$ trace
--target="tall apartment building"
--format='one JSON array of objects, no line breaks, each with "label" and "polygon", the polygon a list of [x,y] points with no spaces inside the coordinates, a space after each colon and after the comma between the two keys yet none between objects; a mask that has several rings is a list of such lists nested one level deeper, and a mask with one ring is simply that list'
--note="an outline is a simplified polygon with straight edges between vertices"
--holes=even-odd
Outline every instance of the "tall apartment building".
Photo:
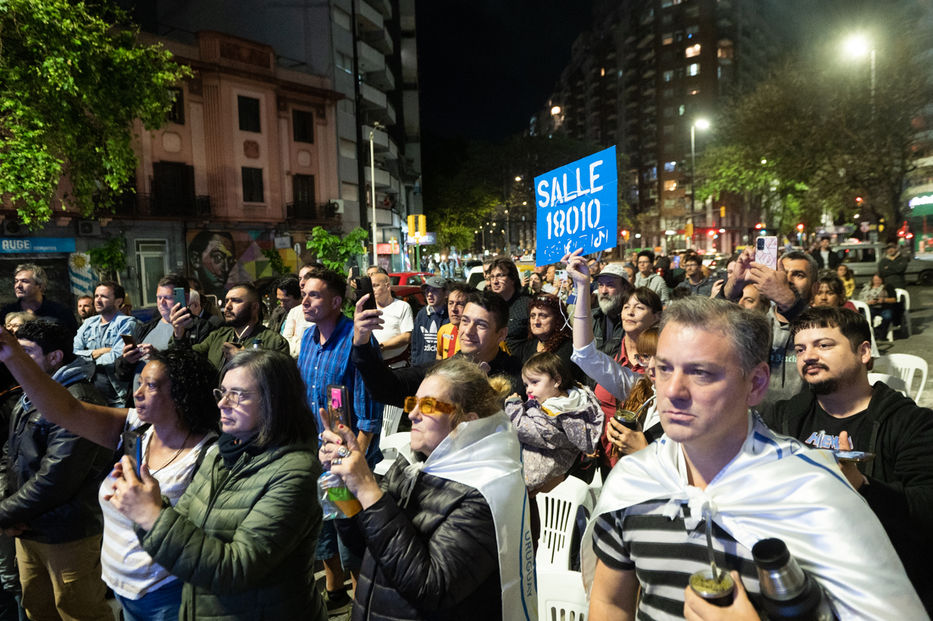
[{"label": "tall apartment building", "polygon": [[[933,253],[933,101],[927,103],[921,115],[915,120],[914,125],[917,129],[913,163],[914,169],[909,173],[902,199],[906,205],[906,215],[910,230],[914,236],[909,242],[912,248],[918,252]],[[926,78],[933,85],[933,10],[928,3],[916,1],[906,1],[907,9],[913,18],[912,22],[918,27],[920,47],[920,66],[926,68]]]},{"label": "tall apartment building", "polygon": [[[748,229],[748,216],[727,203],[692,202],[693,152],[702,152],[705,139],[702,129],[692,130],[699,119],[711,120],[724,97],[745,90],[762,78],[779,53],[783,36],[779,33],[780,21],[772,17],[777,0],[603,0],[594,9],[594,29],[579,36],[572,49],[572,58],[543,110],[532,121],[531,132],[541,134],[561,132],[606,147],[615,144],[622,155],[619,173],[620,199],[632,207],[629,215],[620,208],[620,229],[630,224],[638,239],[629,239],[629,246],[689,247],[731,249]],[[691,152],[691,135],[696,147]]]},{"label": "tall apartment building", "polygon": [[[294,268],[299,258],[292,246],[302,248],[314,225],[343,233],[361,225],[371,230],[373,200],[369,199],[371,179],[375,186],[377,242],[404,241],[402,227],[408,213],[420,213],[420,134],[414,0],[333,0],[321,2],[271,3],[252,0],[123,0],[140,27],[145,43],[160,42],[195,73],[179,87],[170,122],[158,131],[146,132],[137,122],[139,164],[133,186],[116,212],[89,222],[63,210],[46,229],[29,236],[16,228],[13,212],[1,213],[4,234],[22,237],[13,247],[25,250],[0,260],[34,259],[47,267],[59,282],[68,283],[68,266],[78,253],[101,243],[103,236],[116,235],[126,240],[129,268],[121,277],[136,306],[154,303],[155,280],[170,270],[187,270],[210,282],[209,291],[220,296],[231,283],[272,275],[268,253],[273,249]],[[399,244],[386,244],[380,262],[395,270],[404,266]],[[211,244],[222,248],[223,257],[213,263],[206,258]],[[374,170],[370,165],[370,135],[375,158]],[[69,287],[61,284],[59,297],[67,296]]]}]

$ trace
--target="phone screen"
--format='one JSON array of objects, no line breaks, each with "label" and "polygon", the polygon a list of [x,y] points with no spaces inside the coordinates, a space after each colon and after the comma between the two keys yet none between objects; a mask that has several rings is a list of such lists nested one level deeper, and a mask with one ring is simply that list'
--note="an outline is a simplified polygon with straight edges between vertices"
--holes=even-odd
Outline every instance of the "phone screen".
[{"label": "phone screen", "polygon": [[183,308],[186,304],[184,288],[180,287],[175,287],[173,292],[174,302],[176,304],[180,304]]},{"label": "phone screen", "polygon": [[130,334],[121,334],[121,337],[125,345],[134,345],[136,344],[136,340],[134,336]]},{"label": "phone screen", "polygon": [[347,390],[345,386],[341,385],[329,385],[326,387],[327,409],[331,429],[335,429],[339,423],[347,427],[350,427],[348,408]]}]

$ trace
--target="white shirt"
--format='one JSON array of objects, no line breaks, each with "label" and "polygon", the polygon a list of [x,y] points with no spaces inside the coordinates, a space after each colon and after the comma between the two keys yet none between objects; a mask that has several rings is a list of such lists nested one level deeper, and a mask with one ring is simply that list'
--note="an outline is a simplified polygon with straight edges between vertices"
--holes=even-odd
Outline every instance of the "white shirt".
[{"label": "white shirt", "polygon": [[300,352],[300,345],[306,329],[314,325],[313,323],[305,320],[302,304],[299,304],[289,311],[282,325],[281,331],[281,335],[288,341],[290,349],[290,355],[297,359]]},{"label": "white shirt", "polygon": [[[373,331],[373,335],[379,343],[407,332],[411,332],[413,328],[413,317],[410,305],[405,301],[398,299],[394,299],[389,305],[378,308],[382,311],[383,327]],[[408,345],[402,345],[383,350],[382,355],[385,360],[393,358],[403,353]]]}]

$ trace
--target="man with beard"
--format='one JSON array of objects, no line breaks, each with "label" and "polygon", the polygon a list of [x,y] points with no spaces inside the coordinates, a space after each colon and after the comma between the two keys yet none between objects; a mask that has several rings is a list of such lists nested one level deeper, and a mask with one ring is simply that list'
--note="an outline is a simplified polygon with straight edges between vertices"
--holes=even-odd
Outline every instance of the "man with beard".
[{"label": "man with beard", "polygon": [[89,295],[81,295],[77,301],[77,314],[82,322],[95,314],[93,298]]},{"label": "man with beard", "polygon": [[83,322],[74,338],[73,349],[75,355],[93,362],[96,366],[94,381],[95,386],[105,398],[109,407],[125,407],[128,391],[128,384],[118,378],[115,369],[115,361],[122,353],[123,345],[122,334],[135,335],[139,325],[136,319],[122,313],[119,309],[125,297],[124,287],[115,282],[106,281],[99,284],[95,289],[94,300],[96,315]]},{"label": "man with beard", "polygon": [[[248,283],[241,283],[236,285],[227,292],[223,309],[224,325],[210,333],[206,339],[192,346],[195,351],[205,356],[219,371],[237,353],[243,349],[257,348],[274,350],[289,354],[289,343],[278,334],[262,325],[260,297],[255,287]],[[173,343],[190,343],[185,337],[190,321],[190,316],[184,315],[176,318],[173,324]]]},{"label": "man with beard", "polygon": [[772,404],[782,399],[790,398],[799,392],[802,385],[801,379],[796,370],[796,356],[790,336],[790,323],[811,304],[814,284],[818,276],[818,265],[811,255],[800,251],[791,251],[779,258],[777,271],[755,261],[755,251],[750,245],[737,259],[720,294],[729,299],[738,302],[748,284],[756,285],[759,293],[774,302],[774,307],[767,312],[772,325],[772,337],[770,363],[771,374],[768,393],[764,403]]},{"label": "man with beard", "polygon": [[596,348],[613,358],[619,354],[623,332],[621,317],[621,308],[630,295],[633,288],[626,278],[622,263],[608,263],[595,278],[597,287],[596,296],[598,307],[593,313],[593,330]]},{"label": "man with beard", "polygon": [[868,378],[868,365],[871,359],[870,328],[862,314],[843,308],[815,307],[804,312],[793,324],[793,337],[797,366],[806,386],[796,397],[778,403],[763,418],[774,431],[794,437],[816,448],[835,450],[856,450],[874,454],[874,459],[861,462],[841,462],[842,472],[874,511],[884,527],[928,613],[933,613],[933,572],[928,565],[933,552],[933,440],[933,411],[917,406],[915,402],[880,382],[870,385]]},{"label": "man with beard", "polygon": [[508,306],[508,330],[505,341],[510,350],[514,350],[517,345],[528,337],[529,317],[529,297],[523,294],[517,268],[512,260],[501,258],[493,261],[490,268],[488,278],[490,290],[503,298]]}]

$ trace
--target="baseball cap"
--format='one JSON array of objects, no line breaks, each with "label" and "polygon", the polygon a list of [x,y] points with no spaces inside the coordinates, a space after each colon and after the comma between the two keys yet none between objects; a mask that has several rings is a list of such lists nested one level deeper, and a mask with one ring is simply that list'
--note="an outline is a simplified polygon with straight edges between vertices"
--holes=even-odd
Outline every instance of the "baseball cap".
[{"label": "baseball cap", "polygon": [[618,262],[612,262],[603,267],[603,268],[596,277],[598,278],[607,275],[619,277],[619,278],[626,279],[626,274],[623,268],[623,264]]},{"label": "baseball cap", "polygon": [[438,289],[446,289],[447,284],[447,280],[445,278],[438,276],[432,276],[427,278],[421,286],[422,288],[426,287],[430,287]]}]

